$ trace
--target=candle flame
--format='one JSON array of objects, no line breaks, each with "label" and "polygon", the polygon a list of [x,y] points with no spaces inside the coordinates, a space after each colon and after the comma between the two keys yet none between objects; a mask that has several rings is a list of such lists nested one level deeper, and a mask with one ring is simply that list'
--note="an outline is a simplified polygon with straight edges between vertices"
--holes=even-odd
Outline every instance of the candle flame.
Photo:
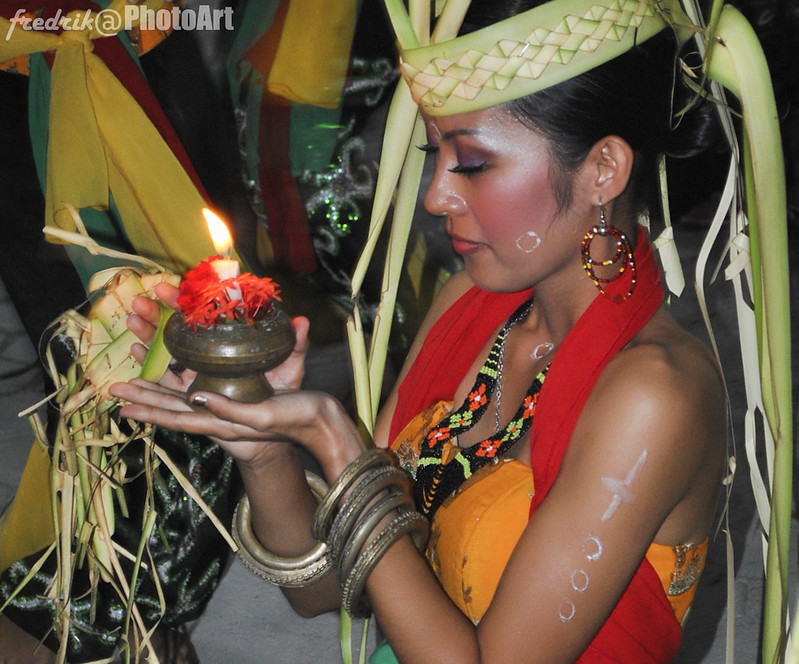
[{"label": "candle flame", "polygon": [[231,236],[224,222],[208,208],[203,208],[202,211],[206,221],[216,253],[229,258],[232,244]]}]

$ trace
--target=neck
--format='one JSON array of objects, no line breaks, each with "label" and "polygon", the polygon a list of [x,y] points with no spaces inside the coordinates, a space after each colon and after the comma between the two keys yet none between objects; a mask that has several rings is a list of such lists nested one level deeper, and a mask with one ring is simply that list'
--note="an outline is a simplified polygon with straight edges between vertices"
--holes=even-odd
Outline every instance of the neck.
[{"label": "neck", "polygon": [[577,321],[587,309],[599,292],[587,276],[579,264],[575,269],[571,269],[559,279],[550,279],[535,286],[535,298],[536,304],[527,322],[530,329],[535,329],[557,346],[574,326]]},{"label": "neck", "polygon": [[[644,231],[636,225],[629,234],[625,233],[630,252],[628,263],[624,254],[616,256],[617,260],[608,266],[592,265],[593,275],[587,275],[582,254],[571,260],[558,271],[534,286],[537,304],[537,322],[555,339],[562,340],[597,297],[598,292],[602,291],[602,296],[620,303],[634,291],[637,272],[634,255],[637,249],[639,257],[652,251],[648,247]],[[594,234],[590,241],[592,247],[588,255],[593,259],[597,254],[601,257],[613,257],[618,236]],[[595,279],[600,279],[603,283],[595,283]]]}]

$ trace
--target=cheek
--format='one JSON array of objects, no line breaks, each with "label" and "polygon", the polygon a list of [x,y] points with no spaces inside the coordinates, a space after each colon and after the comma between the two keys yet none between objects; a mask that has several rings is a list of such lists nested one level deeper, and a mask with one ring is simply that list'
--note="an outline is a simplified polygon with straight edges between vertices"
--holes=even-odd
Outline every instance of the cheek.
[{"label": "cheek", "polygon": [[541,237],[534,230],[529,230],[518,236],[515,242],[516,247],[525,254],[531,253],[541,245]]},{"label": "cheek", "polygon": [[482,218],[487,222],[484,230],[497,238],[501,239],[515,249],[524,254],[532,253],[540,246],[548,228],[557,211],[557,205],[546,164],[535,163],[526,168],[517,166],[511,171],[505,169],[496,179],[490,197],[483,198],[483,206],[486,213]]}]

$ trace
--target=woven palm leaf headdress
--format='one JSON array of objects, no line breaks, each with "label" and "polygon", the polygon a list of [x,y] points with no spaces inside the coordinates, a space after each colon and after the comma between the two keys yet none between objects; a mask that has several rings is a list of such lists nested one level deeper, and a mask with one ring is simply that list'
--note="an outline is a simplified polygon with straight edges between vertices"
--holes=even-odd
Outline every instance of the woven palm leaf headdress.
[{"label": "woven palm leaf headdress", "polygon": [[[612,59],[666,29],[673,30],[680,46],[692,39],[704,63],[689,85],[717,102],[732,154],[727,181],[696,269],[696,284],[701,308],[710,329],[703,292],[707,259],[722,228],[730,229],[724,252],[730,261],[724,272],[736,295],[748,407],[746,415],[746,454],[754,468],[752,484],[767,546],[763,649],[764,661],[782,661],[787,633],[787,570],[791,503],[792,433],[787,236],[784,169],[776,106],[765,59],[756,35],[740,13],[720,0],[714,0],[706,25],[694,0],[613,0],[555,0],[463,36],[457,36],[470,0],[437,0],[433,32],[430,0],[411,0],[407,10],[402,0],[384,0],[397,40],[401,78],[389,108],[368,240],[352,279],[353,311],[348,327],[355,376],[358,412],[364,429],[371,432],[378,406],[392,320],[425,158],[415,147],[426,141],[420,108],[428,115],[449,115],[481,109],[522,97],[577,76]],[[367,353],[357,298],[389,211],[394,206],[380,303]],[[665,171],[661,169],[666,227],[653,244],[659,248],[669,290],[678,295],[685,285],[669,221]],[[739,99],[742,121],[736,126],[725,102],[725,88]],[[761,470],[757,461],[758,427],[768,467]],[[733,623],[728,624],[728,650],[731,654]]]},{"label": "woven palm leaf headdress", "polygon": [[414,101],[429,115],[449,115],[486,108],[528,95],[581,74],[621,54],[671,25],[683,43],[693,32],[693,25],[677,4],[655,5],[645,0],[615,0],[605,3],[581,0],[561,0],[542,5],[483,29],[440,43],[400,49],[400,72],[407,83]]}]

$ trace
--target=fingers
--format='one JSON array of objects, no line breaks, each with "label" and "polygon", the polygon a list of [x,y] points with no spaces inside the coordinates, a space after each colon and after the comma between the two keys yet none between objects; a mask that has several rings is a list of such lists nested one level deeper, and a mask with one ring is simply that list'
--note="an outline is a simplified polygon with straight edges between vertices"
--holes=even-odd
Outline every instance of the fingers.
[{"label": "fingers", "polygon": [[146,405],[161,405],[172,407],[176,406],[181,410],[191,410],[185,402],[185,394],[178,390],[137,378],[127,382],[114,383],[110,386],[109,393],[113,396],[129,401]]},{"label": "fingers", "polygon": [[131,353],[136,360],[139,364],[143,364],[145,360],[148,350],[146,346],[140,343],[135,343],[131,345]]},{"label": "fingers", "polygon": [[138,296],[132,301],[133,314],[129,315],[126,321],[127,326],[144,344],[148,345],[152,342],[161,314],[160,305],[155,301],[149,298],[142,296]]},{"label": "fingers", "polygon": [[119,413],[125,417],[188,433],[210,436],[241,462],[251,463],[267,454],[272,445],[297,444],[308,450],[325,467],[334,465],[342,459],[342,449],[361,453],[362,442],[358,429],[340,405],[327,394],[310,392],[293,392],[276,395],[262,402],[251,404],[235,402],[223,396],[207,392],[196,392],[190,398],[193,406],[202,408],[200,413],[193,410],[180,393],[138,379],[127,383],[118,383],[111,386],[110,394],[126,401]]},{"label": "fingers", "polygon": [[295,334],[295,346],[290,356],[278,367],[266,374],[269,382],[277,392],[296,390],[300,388],[304,374],[305,358],[309,345],[308,333],[310,324],[306,317],[299,316],[292,319],[292,324]]},{"label": "fingers", "polygon": [[133,299],[131,304],[134,314],[153,326],[157,326],[161,315],[161,307],[157,301],[145,296],[138,296]]},{"label": "fingers", "polygon": [[[159,323],[162,312],[159,302],[151,298],[143,296],[137,296],[132,302],[133,313],[127,318],[127,325],[145,344],[149,344]],[[177,300],[179,289],[167,283],[161,283],[155,286],[155,292],[159,299],[172,308],[177,308]]]},{"label": "fingers", "polygon": [[116,383],[110,386],[110,394],[127,402],[122,408],[121,415],[172,429],[215,436],[225,440],[289,440],[297,442],[309,442],[317,429],[322,429],[322,414],[328,412],[325,407],[330,398],[320,393],[306,392],[293,392],[275,396],[258,403],[240,403],[210,392],[197,392],[189,397],[192,405],[202,408],[204,413],[196,413],[187,402],[184,393],[140,379],[135,379],[126,383]]},{"label": "fingers", "polygon": [[185,402],[185,394],[138,379],[125,383],[116,383],[109,388],[110,394],[125,401],[120,410],[121,416],[179,431],[207,435],[217,435],[223,427],[230,428],[229,423],[221,423],[214,417],[196,412]]},{"label": "fingers", "polygon": [[[198,392],[190,395],[189,400],[193,406],[200,408],[209,415],[200,416],[213,422],[202,421],[203,432],[227,441],[244,440],[274,441],[278,440],[298,442],[308,430],[316,425],[317,421],[314,415],[313,397],[294,392],[288,395],[276,395],[266,400],[256,403],[243,403],[232,400],[224,396],[208,392]],[[147,404],[158,406],[158,396],[147,398]],[[183,419],[177,425],[174,421],[169,424],[170,428],[179,428],[187,420]]]},{"label": "fingers", "polygon": [[209,406],[207,411],[197,412],[189,407],[182,395],[140,380],[127,383],[119,383],[111,386],[111,394],[127,401],[120,409],[121,416],[188,433],[208,436],[240,462],[249,464],[255,463],[277,445],[282,446],[288,441],[271,437],[244,425],[215,416],[213,411],[220,412],[225,411],[225,405],[234,403],[221,396],[205,393],[199,395],[201,403]]},{"label": "fingers", "polygon": [[309,344],[309,340],[308,336],[310,325],[309,318],[302,316],[299,316],[292,318],[291,322],[294,329],[296,341],[294,352],[297,353],[299,352],[304,354],[308,350]]},{"label": "fingers", "polygon": [[189,399],[194,406],[202,408],[210,414],[221,420],[243,427],[253,433],[266,434],[272,424],[271,410],[274,402],[270,400],[252,404],[237,402],[217,394],[205,392],[199,392],[192,395]]},{"label": "fingers", "polygon": [[[233,404],[235,413],[237,404],[219,395],[204,393],[195,405],[203,406],[207,412],[197,412],[188,404],[184,393],[139,379],[125,383],[114,383],[109,390],[110,394],[127,402],[120,407],[121,416],[179,431],[216,437],[221,440],[253,440],[262,438],[263,434],[240,422],[233,416],[229,420],[221,416],[221,412],[228,412],[227,404]],[[221,417],[214,417],[218,412]]]},{"label": "fingers", "polygon": [[196,376],[196,372],[186,368],[177,363],[170,363],[168,370],[159,381],[160,384],[169,389],[185,394]]},{"label": "fingers", "polygon": [[179,293],[179,288],[165,282],[155,285],[155,292],[159,299],[169,306],[174,309],[178,309],[177,300]]}]

